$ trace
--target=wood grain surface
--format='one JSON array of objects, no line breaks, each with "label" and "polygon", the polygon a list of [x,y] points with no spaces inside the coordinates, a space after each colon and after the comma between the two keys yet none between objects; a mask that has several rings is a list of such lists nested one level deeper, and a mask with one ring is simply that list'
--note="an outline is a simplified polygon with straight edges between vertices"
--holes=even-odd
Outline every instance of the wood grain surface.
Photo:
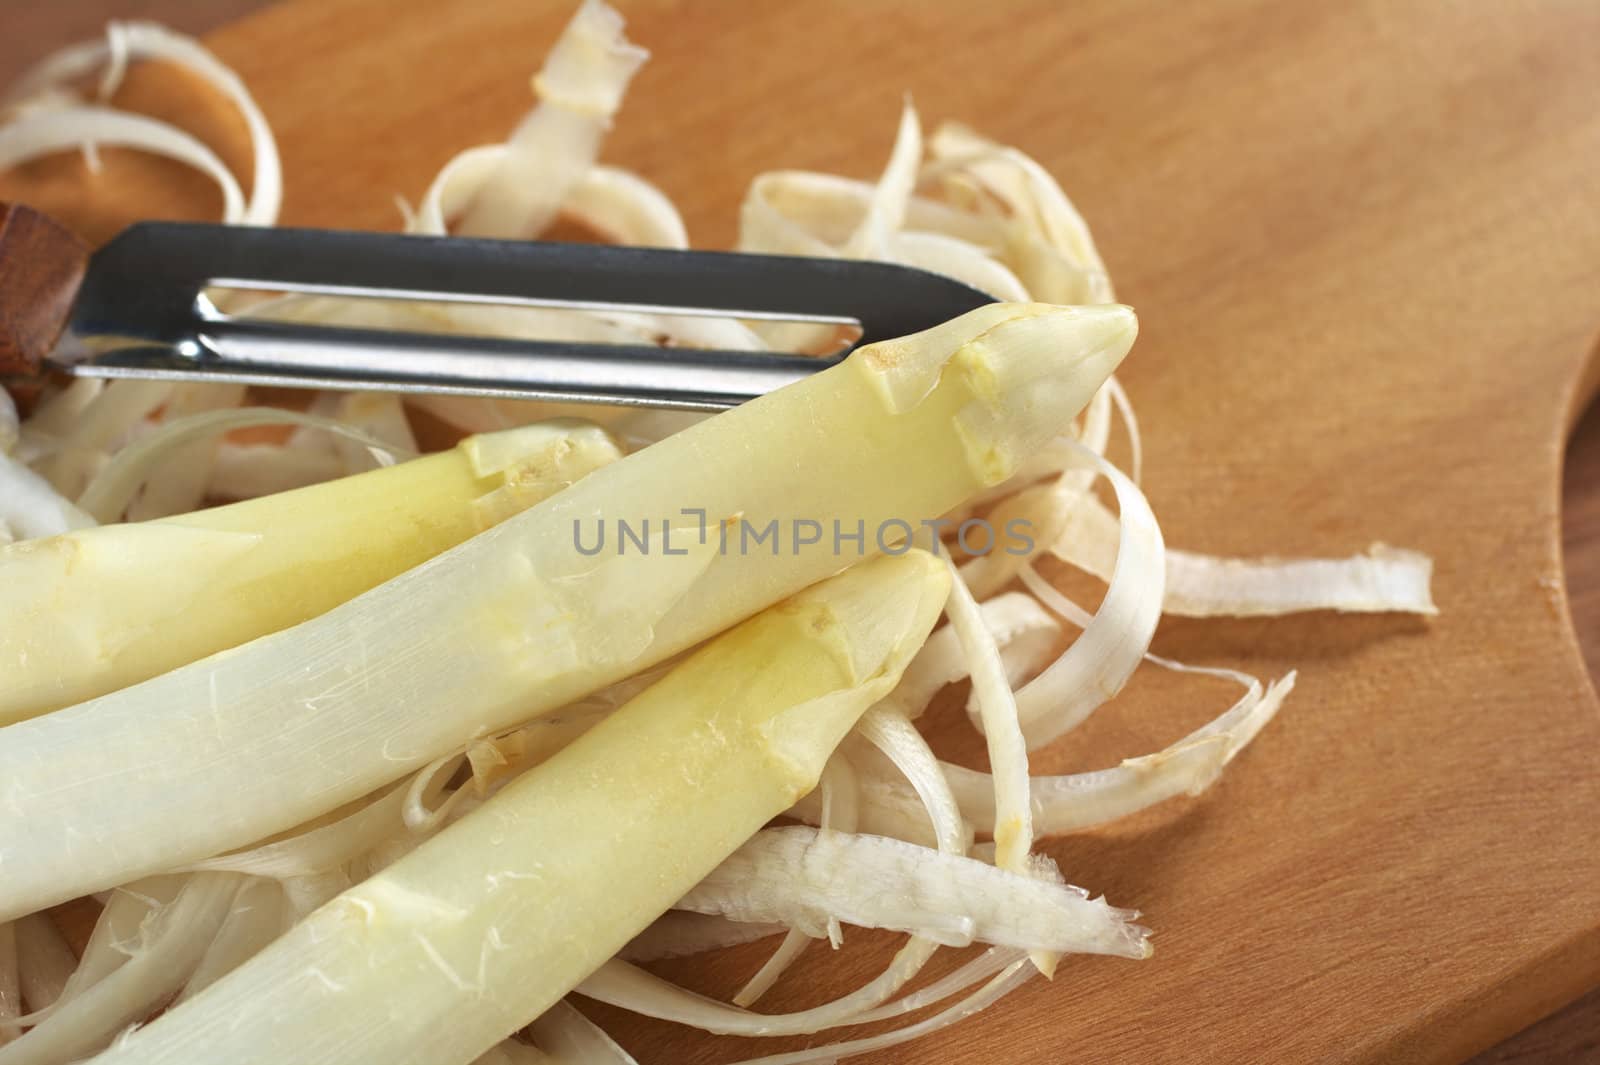
[{"label": "wood grain surface", "polygon": [[[1271,675],[1299,666],[1302,682],[1282,715],[1207,798],[1049,848],[1073,880],[1143,910],[1160,935],[1152,962],[1074,961],[990,1012],[890,1060],[1046,1062],[1460,1062],[1600,984],[1599,716],[1570,625],[1561,575],[1560,482],[1565,427],[1583,404],[1600,313],[1599,8],[1587,0],[1485,5],[1405,0],[1345,5],[1233,0],[1181,7],[1145,0],[1050,5],[623,3],[634,37],[653,49],[605,154],[654,178],[681,204],[697,244],[727,245],[744,183],[758,170],[797,165],[866,176],[882,165],[904,90],[930,121],[957,117],[1033,153],[1064,180],[1095,227],[1123,298],[1139,308],[1144,332],[1125,378],[1147,426],[1147,487],[1172,544],[1229,553],[1350,553],[1376,538],[1433,552],[1443,615],[1434,622],[1326,617],[1166,625],[1158,650]],[[452,151],[502,136],[527,104],[527,78],[568,12],[566,3],[297,0],[215,32],[210,41],[253,87],[282,139],[289,223],[394,228],[393,193],[415,198]],[[140,215],[204,217],[216,204],[202,183],[162,163],[110,153],[99,180],[65,159],[0,177],[0,194],[56,211],[93,239]],[[1090,766],[1161,745],[1216,709],[1228,693],[1142,678],[1077,741],[1036,760],[1043,771]],[[1591,416],[1573,437],[1565,498],[1571,611],[1600,659],[1600,418]],[[246,6],[150,1],[5,7],[7,59],[59,26],[140,12],[194,26]],[[1600,996],[1594,995],[1478,1058],[1479,1063],[1596,1061]],[[226,159],[244,160],[239,126],[221,102],[184,96],[178,78],[144,71],[124,96],[222,141]],[[726,1060],[730,1046],[624,1021],[620,1038],[649,1062]],[[796,1001],[857,981],[885,956],[872,936],[835,958],[809,957]],[[703,987],[728,987],[757,953],[671,969]],[[978,753],[953,720],[939,740],[958,759]]]},{"label": "wood grain surface", "polygon": [[25,205],[0,202],[0,379],[7,375],[38,377],[41,361],[54,349],[66,326],[88,263],[90,249],[83,241],[55,220]]}]

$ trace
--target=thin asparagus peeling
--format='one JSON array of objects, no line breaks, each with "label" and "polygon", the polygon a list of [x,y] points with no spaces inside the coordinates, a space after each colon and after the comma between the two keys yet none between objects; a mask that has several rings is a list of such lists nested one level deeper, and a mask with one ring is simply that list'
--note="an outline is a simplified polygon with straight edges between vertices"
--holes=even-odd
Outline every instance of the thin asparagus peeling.
[{"label": "thin asparagus peeling", "polygon": [[123,1028],[144,1018],[182,987],[200,963],[228,913],[243,878],[229,874],[208,874],[191,879],[146,931],[143,942],[132,948],[134,956],[69,1002],[57,1002],[49,1014],[17,1040],[0,1049],[0,1065],[42,1065],[74,1059],[101,1049]]},{"label": "thin asparagus peeling", "polygon": [[[1166,551],[1166,590],[1161,609],[1169,615],[1194,617],[1275,616],[1320,609],[1354,613],[1401,611],[1429,616],[1438,612],[1431,595],[1432,561],[1424,554],[1380,544],[1371,545],[1365,552],[1342,559],[1247,559],[1219,558],[1181,550]],[[1073,510],[1051,550],[1059,559],[1109,581],[1117,555],[1118,519],[1091,496]]]},{"label": "thin asparagus peeling", "polygon": [[[649,54],[624,38],[622,16],[598,0],[585,0],[533,83],[540,102],[505,142],[505,154],[465,206],[459,230],[468,236],[540,232],[552,221],[575,184],[592,165],[601,142],[634,74]],[[545,150],[553,137],[572,145],[572,150],[551,152]],[[536,168],[534,182],[526,180],[530,168]]]},{"label": "thin asparagus peeling", "polygon": [[20,433],[20,418],[15,401],[5,389],[0,388],[0,454],[8,453],[14,449],[18,441]]},{"label": "thin asparagus peeling", "polygon": [[[78,504],[100,523],[167,517],[166,513],[135,517],[134,509],[148,509],[151,493],[195,492],[195,502],[173,513],[183,514],[200,508],[207,471],[203,462],[188,462],[192,448],[200,456],[208,453],[204,445],[230,431],[270,425],[296,425],[303,429],[320,429],[349,438],[339,443],[351,445],[369,456],[357,472],[416,457],[415,447],[397,448],[344,422],[312,414],[267,407],[239,407],[235,405],[189,413],[180,407],[189,386],[177,386],[164,410],[160,427],[117,451],[94,475],[77,499]],[[174,477],[174,465],[183,471]]]},{"label": "thin asparagus peeling", "polygon": [[782,925],[741,923],[682,911],[670,911],[660,917],[632,940],[617,955],[625,961],[645,962],[697,954],[750,942],[782,934],[784,930]]},{"label": "thin asparagus peeling", "polygon": [[[909,1020],[905,1026],[755,1061],[833,1061],[935,1032],[1000,998],[1065,949],[1141,953],[1142,934],[1123,912],[1068,888],[1034,841],[1103,824],[1207,788],[1274,717],[1295,682],[1175,662],[1148,653],[1159,615],[1268,615],[1308,609],[1434,611],[1427,556],[1383,547],[1345,559],[1224,559],[1166,548],[1140,481],[1143,450],[1129,392],[1111,374],[1133,334],[1086,222],[1040,161],[957,124],[925,128],[908,100],[881,173],[873,181],[789,170],[756,175],[741,206],[738,246],[750,252],[883,258],[955,276],[1004,302],[939,329],[865,350],[811,381],[724,416],[462,397],[316,393],[303,413],[253,409],[273,397],[233,386],[51,381],[22,413],[0,389],[0,546],[0,647],[0,724],[0,754],[0,1044],[0,1061],[62,1063],[110,1044],[104,1060],[427,1060],[431,1065],[630,1060],[559,997],[565,989],[713,1032],[768,1037]],[[534,80],[535,105],[506,142],[469,148],[447,163],[406,216],[408,231],[529,238],[562,219],[617,243],[690,246],[680,212],[642,175],[598,159],[644,53],[600,0],[585,0]],[[264,116],[239,80],[196,42],[146,24],[113,24],[106,37],[47,58],[0,100],[0,167],[56,149],[126,144],[195,165],[218,184],[226,222],[273,223],[281,196],[278,154]],[[783,607],[898,567],[956,588],[920,596],[903,644],[863,623],[859,636],[894,666],[825,707],[838,727],[801,738],[806,772],[775,764],[718,790],[706,723],[762,713],[750,700],[795,680],[776,661],[846,662]],[[229,311],[279,320],[601,342],[828,351],[833,330],[652,314],[342,300],[293,294]],[[1145,665],[1237,681],[1244,693],[1216,719],[1160,751],[1088,773],[1033,776],[1026,751],[1062,737]],[[251,173],[234,173],[188,132],[108,103],[130,62],[174,60],[238,106],[255,149]],[[913,933],[870,980],[814,1007],[772,1015],[747,1010],[818,937],[841,949],[853,922]],[[628,964],[781,936],[731,1005],[694,994]],[[985,772],[939,760],[917,722],[952,684],[994,751]],[[41,906],[92,890],[105,907],[78,960]],[[1003,944],[908,992],[942,942]],[[1085,611],[1046,579],[1064,565],[1108,583],[1098,610]],[[839,523],[841,544],[747,538],[794,518]],[[1021,551],[972,551],[964,535],[969,523],[1030,533]],[[645,809],[617,751],[647,764],[655,802]],[[541,920],[581,911],[557,944],[540,947]],[[288,436],[224,436],[253,422],[299,422]],[[478,433],[454,452],[347,476]],[[892,614],[916,578],[862,607]],[[862,559],[914,543],[946,555]],[[730,658],[710,681],[684,681],[718,653]],[[772,647],[728,654],[755,626]],[[811,828],[761,828],[781,808]],[[682,809],[708,809],[705,835]],[[942,608],[954,621],[920,640]],[[539,891],[565,887],[547,914]],[[878,540],[891,518],[911,527]]]},{"label": "thin asparagus peeling", "polygon": [[127,962],[144,936],[145,930],[156,926],[165,908],[175,901],[184,886],[183,877],[163,876],[147,879],[122,886],[108,894],[94,929],[59,995],[48,1006],[37,1009],[31,1016],[36,1024],[58,1009],[68,1004]]},{"label": "thin asparagus peeling", "polygon": [[[836,949],[842,941],[842,928],[837,920],[829,916],[822,922],[822,932],[815,935],[793,924],[773,954],[733,997],[734,1004],[747,1007],[768,991],[800,956],[813,939],[825,936]],[[855,771],[848,758],[841,754],[831,758],[824,767],[817,789],[812,789],[821,796],[821,830],[827,833],[839,832],[854,833],[858,823],[857,799],[858,793]]]},{"label": "thin asparagus peeling", "polygon": [[1017,874],[969,858],[944,854],[885,837],[793,827],[764,830],[742,847],[675,904],[678,908],[728,917],[741,922],[779,922],[816,937],[826,937],[829,920],[866,928],[887,928],[923,935],[949,946],[966,946],[976,941],[1005,946],[1142,958],[1150,954],[1145,929],[1131,923],[1132,912],[1115,909],[1079,890]]},{"label": "thin asparagus peeling", "polygon": [[[1074,774],[1031,777],[1029,803],[1035,830],[1043,837],[1056,837],[1108,824],[1170,799],[1200,794],[1218,779],[1228,763],[1274,717],[1294,685],[1294,673],[1266,687],[1242,674],[1232,674],[1251,683],[1245,694],[1212,722],[1160,751],[1123,761],[1115,767]],[[861,782],[861,831],[930,846],[933,840],[922,795],[885,765],[870,763],[863,767]],[[959,810],[960,817],[979,833],[993,834],[996,826],[995,785],[990,774],[942,762],[938,766]],[[808,799],[789,813],[812,824],[819,819],[815,804]]]},{"label": "thin asparagus peeling", "polygon": [[[20,76],[0,99],[0,107],[15,108],[22,117],[0,132],[14,148],[0,152],[1,167],[56,149],[117,143],[167,154],[206,171],[222,188],[226,201],[223,220],[252,225],[274,225],[283,193],[279,153],[265,116],[238,76],[195,40],[149,22],[112,22],[105,38],[68,47],[44,59]],[[239,190],[239,182],[206,146],[174,126],[114,108],[79,104],[71,83],[98,69],[103,72],[95,94],[99,101],[109,100],[118,88],[131,60],[160,60],[178,64],[226,96],[244,118],[254,156],[247,200]],[[69,137],[66,128],[79,121],[100,126],[99,134],[76,128]]]},{"label": "thin asparagus peeling", "polygon": [[[129,521],[141,521],[187,513],[202,508],[206,502],[206,487],[215,465],[216,441],[198,433],[196,437],[157,451],[158,458],[148,459],[148,472],[141,483],[136,484],[120,517]],[[181,384],[174,389],[171,400],[162,413],[163,425],[157,436],[179,422],[192,422],[220,412],[224,415],[231,413],[244,403],[248,391],[244,385],[200,383]],[[123,449],[107,466],[116,467],[129,449]],[[105,480],[107,470],[103,468],[91,485]],[[149,474],[162,470],[162,476],[153,479]],[[96,520],[107,521],[115,518],[99,516]],[[128,477],[132,481],[139,481],[137,475]]]},{"label": "thin asparagus peeling", "polygon": [[543,1051],[558,1060],[576,1065],[637,1065],[636,1061],[602,1030],[574,1007],[563,1001],[555,1003],[549,1010],[529,1026],[528,1033]]},{"label": "thin asparagus peeling", "polygon": [[27,466],[8,455],[0,453],[0,532],[5,542],[35,539],[94,526],[94,519],[56,491],[43,477]]}]

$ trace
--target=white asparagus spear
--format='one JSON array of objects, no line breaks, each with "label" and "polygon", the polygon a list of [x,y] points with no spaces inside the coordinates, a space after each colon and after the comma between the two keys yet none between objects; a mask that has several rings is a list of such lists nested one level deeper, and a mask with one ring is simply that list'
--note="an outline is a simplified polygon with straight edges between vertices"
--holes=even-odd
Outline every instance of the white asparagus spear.
[{"label": "white asparagus spear", "polygon": [[274,1065],[288,1059],[358,1065],[462,1065],[543,1013],[777,814],[815,786],[826,761],[863,711],[889,691],[937,618],[950,586],[943,564],[921,551],[865,562],[772,607],[706,645],[605,721],[405,857],[329,902],[238,969],[93,1060],[99,1065],[185,1065],[197,1061]]},{"label": "white asparagus spear", "polygon": [[0,547],[0,711],[0,726],[102,695],[314,617],[550,496],[600,466],[621,457],[615,442],[597,426],[552,421],[465,439],[447,452],[301,489],[160,520],[108,525]]},{"label": "white asparagus spear", "polygon": [[[322,616],[112,694],[0,730],[0,920],[201,859],[309,821],[449,752],[661,661],[865,555],[893,546],[899,535],[1011,475],[1033,451],[1060,432],[1126,354],[1137,328],[1128,308],[995,304],[919,334],[868,346],[833,368],[712,418],[592,474],[548,500]],[[622,522],[652,538],[653,550],[618,543]],[[703,543],[685,509],[708,516]],[[609,527],[609,547],[592,551],[597,526]],[[863,532],[863,541],[838,541],[834,528]],[[772,537],[751,547],[749,529]]]}]

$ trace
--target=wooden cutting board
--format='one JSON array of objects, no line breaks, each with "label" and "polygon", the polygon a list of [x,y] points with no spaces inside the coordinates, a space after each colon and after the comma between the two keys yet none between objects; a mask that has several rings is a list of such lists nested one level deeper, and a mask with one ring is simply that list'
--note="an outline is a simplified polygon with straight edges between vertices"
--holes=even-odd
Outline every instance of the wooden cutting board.
[{"label": "wooden cutting board", "polygon": [[[1156,642],[1162,653],[1272,675],[1302,671],[1287,709],[1207,797],[1048,848],[1072,880],[1144,911],[1159,935],[1152,961],[1073,960],[984,1015],[883,1060],[1016,1063],[1457,1062],[1600,983],[1600,715],[1567,619],[1556,509],[1564,426],[1591,389],[1600,300],[1600,8],[1587,0],[1490,3],[1083,0],[1077,3],[624,3],[633,37],[653,50],[604,154],[655,179],[682,207],[697,245],[729,245],[744,185],[760,170],[797,166],[871,177],[885,160],[904,92],[930,123],[957,118],[1033,154],[1062,179],[1094,227],[1123,299],[1139,308],[1144,333],[1124,375],[1145,427],[1147,487],[1172,545],[1231,554],[1349,554],[1378,539],[1434,554],[1439,619],[1335,617],[1166,624]],[[414,198],[458,148],[501,138],[529,103],[528,78],[571,9],[566,3],[294,0],[211,36],[256,93],[280,138],[287,179],[285,223],[395,229],[394,194]],[[53,208],[94,236],[142,213],[203,217],[216,208],[202,184],[161,164],[107,153],[115,185],[89,183],[71,164],[35,166],[0,183],[0,194]],[[1163,745],[1228,702],[1226,689],[1143,677],[1084,732],[1035,759],[1042,771],[1092,767]],[[143,74],[124,94],[225,143],[225,157],[246,162],[240,128],[223,103],[179,99],[171,77]],[[885,959],[883,939],[855,935],[840,955],[814,948],[787,1006],[851,987]],[[644,1062],[726,1061],[737,1047],[598,1010]],[[727,990],[762,954],[751,950],[667,970],[699,986]],[[958,759],[980,751],[949,714],[938,739]]]}]

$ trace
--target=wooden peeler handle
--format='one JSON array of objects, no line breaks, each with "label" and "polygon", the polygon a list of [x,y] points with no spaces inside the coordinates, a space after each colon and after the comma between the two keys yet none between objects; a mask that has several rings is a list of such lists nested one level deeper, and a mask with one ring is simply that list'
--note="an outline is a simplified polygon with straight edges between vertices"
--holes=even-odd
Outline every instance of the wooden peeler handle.
[{"label": "wooden peeler handle", "polygon": [[24,205],[0,202],[0,377],[34,377],[40,372],[42,359],[51,351],[65,328],[89,259],[89,248],[64,227],[42,213]]}]

